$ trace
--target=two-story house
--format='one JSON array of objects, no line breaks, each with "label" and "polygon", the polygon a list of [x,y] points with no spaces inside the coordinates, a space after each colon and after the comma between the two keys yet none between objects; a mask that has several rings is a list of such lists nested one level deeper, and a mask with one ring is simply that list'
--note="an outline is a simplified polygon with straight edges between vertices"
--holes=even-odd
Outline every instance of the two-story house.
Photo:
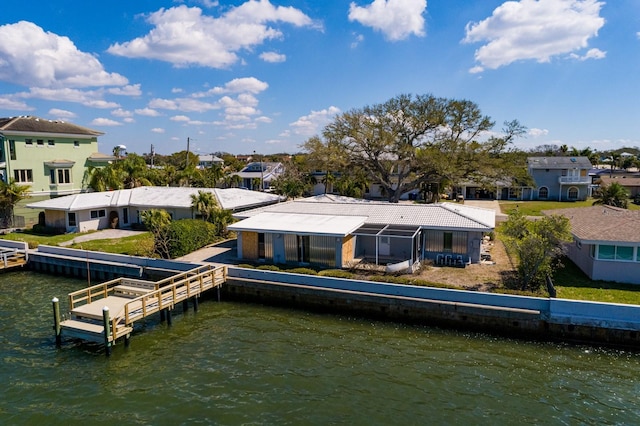
[{"label": "two-story house", "polygon": [[12,178],[17,183],[30,186],[32,196],[56,196],[77,193],[82,190],[83,177],[86,169],[89,165],[97,166],[106,164],[110,157],[99,154],[97,137],[104,133],[67,122],[58,120],[50,120],[32,116],[16,116],[18,117],[0,118],[0,178],[7,183]]},{"label": "two-story house", "polygon": [[245,188],[257,190],[268,190],[271,186],[271,182],[284,173],[285,170],[283,164],[279,162],[252,162],[240,171],[235,174],[240,177],[242,183],[241,186]]},{"label": "two-story house", "polygon": [[587,157],[530,157],[527,159],[528,167],[528,172],[535,182],[535,190],[531,191],[531,199],[536,200],[571,201],[586,200],[590,194],[592,185],[592,178],[588,175],[589,171],[592,167],[591,163]]}]

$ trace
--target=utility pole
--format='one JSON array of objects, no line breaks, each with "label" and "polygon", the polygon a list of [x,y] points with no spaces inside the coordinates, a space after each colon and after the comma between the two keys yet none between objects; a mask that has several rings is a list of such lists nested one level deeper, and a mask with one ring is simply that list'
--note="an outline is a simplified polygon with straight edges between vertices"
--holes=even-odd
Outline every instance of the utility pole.
[{"label": "utility pole", "polygon": [[151,144],[150,156],[151,156],[150,164],[152,169],[153,169],[154,163],[154,157],[155,155],[154,146],[155,145]]},{"label": "utility pole", "polygon": [[190,139],[188,136],[187,141],[186,159],[185,164],[185,169],[188,168],[189,158],[189,153]]}]

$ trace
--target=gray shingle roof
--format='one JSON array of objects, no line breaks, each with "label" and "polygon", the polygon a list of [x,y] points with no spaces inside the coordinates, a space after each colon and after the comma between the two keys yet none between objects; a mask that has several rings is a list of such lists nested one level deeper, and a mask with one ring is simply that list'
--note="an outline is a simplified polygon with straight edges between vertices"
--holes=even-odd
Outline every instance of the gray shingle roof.
[{"label": "gray shingle roof", "polygon": [[528,157],[527,161],[529,168],[536,169],[550,169],[581,168],[585,168],[589,169],[592,167],[591,163],[587,157],[560,156],[556,157]]},{"label": "gray shingle roof", "polygon": [[72,134],[92,136],[99,136],[105,133],[60,120],[50,120],[32,116],[18,116],[16,117],[0,118],[0,131],[13,132],[56,134]]},{"label": "gray shingle roof", "polygon": [[592,206],[581,208],[572,208],[542,211],[546,215],[563,215],[569,219],[571,226],[571,231],[576,237],[584,242],[614,242],[640,243],[640,211],[636,210],[630,210],[609,206]]}]

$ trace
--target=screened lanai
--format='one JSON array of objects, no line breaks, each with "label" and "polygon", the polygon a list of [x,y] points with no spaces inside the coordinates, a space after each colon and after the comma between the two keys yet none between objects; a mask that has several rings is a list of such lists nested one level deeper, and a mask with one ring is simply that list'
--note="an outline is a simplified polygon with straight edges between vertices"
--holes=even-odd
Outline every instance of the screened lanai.
[{"label": "screened lanai", "polygon": [[420,259],[420,243],[421,227],[413,225],[373,224],[364,224],[354,231],[352,235],[356,236],[356,240],[355,257],[360,257],[366,260],[374,261],[376,265],[408,260],[411,266]]}]

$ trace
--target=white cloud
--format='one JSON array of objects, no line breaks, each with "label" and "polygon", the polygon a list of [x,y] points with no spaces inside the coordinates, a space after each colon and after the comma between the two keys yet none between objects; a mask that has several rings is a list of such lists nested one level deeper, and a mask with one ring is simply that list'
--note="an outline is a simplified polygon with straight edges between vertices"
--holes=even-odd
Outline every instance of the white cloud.
[{"label": "white cloud", "polygon": [[171,91],[171,93],[182,93],[184,90],[181,88],[172,88]]},{"label": "white cloud", "polygon": [[182,122],[189,122],[190,120],[188,116],[182,115],[171,116],[170,119],[171,121]]},{"label": "white cloud", "polygon": [[522,0],[518,1],[508,1],[496,8],[491,16],[479,22],[467,23],[464,43],[488,42],[475,52],[475,59],[479,64],[469,71],[478,73],[484,69],[496,69],[520,60],[535,60],[539,62],[549,62],[551,58],[575,52],[588,47],[589,39],[596,36],[606,21],[599,14],[604,3],[596,0]]},{"label": "white cloud", "polygon": [[354,40],[351,44],[350,47],[352,48],[356,48],[364,41],[365,37],[361,34],[354,34]]},{"label": "white cloud", "polygon": [[106,118],[95,118],[91,123],[91,125],[96,126],[119,126],[123,124],[120,122]]},{"label": "white cloud", "polygon": [[153,128],[152,127],[151,132],[159,134],[161,134],[165,133],[165,129],[161,128]]},{"label": "white cloud", "polygon": [[547,136],[549,132],[547,129],[544,129],[532,128],[528,130],[527,134],[532,137],[536,138],[537,137],[543,136]]},{"label": "white cloud", "polygon": [[71,119],[77,117],[77,114],[74,113],[70,111],[56,108],[53,108],[49,110],[48,114],[57,118],[62,119]]},{"label": "white cloud", "polygon": [[286,55],[277,53],[278,52],[263,52],[259,57],[264,61],[266,62],[273,63],[285,62],[286,60]]},{"label": "white cloud", "polygon": [[132,117],[133,115],[134,114],[130,111],[120,108],[117,109],[112,111],[111,113],[113,116],[125,118],[128,117]]},{"label": "white cloud", "polygon": [[219,108],[219,106],[215,104],[204,102],[189,98],[178,98],[173,100],[156,98],[151,100],[148,105],[150,108],[172,110],[177,110],[185,112],[204,112]]},{"label": "white cloud", "polygon": [[22,101],[11,99],[7,97],[0,97],[0,109],[8,110],[27,111],[31,111],[35,109],[35,108],[29,106]]},{"label": "white cloud", "polygon": [[365,26],[371,27],[375,30],[382,32],[388,40],[394,41],[403,40],[413,34],[421,37],[425,35],[423,14],[426,10],[427,4],[427,0],[375,0],[370,4],[363,7],[359,6],[352,2],[350,5],[348,17],[350,21],[356,21]]},{"label": "white cloud", "polygon": [[333,119],[334,116],[340,113],[340,109],[334,106],[329,107],[329,108],[318,111],[312,111],[309,115],[300,117],[297,121],[290,123],[290,127],[292,127],[295,134],[306,136],[312,136],[316,134]]},{"label": "white cloud", "polygon": [[118,103],[106,101],[104,100],[89,100],[85,102],[82,104],[90,107],[103,109],[116,108],[120,106]]},{"label": "white cloud", "polygon": [[141,109],[136,109],[134,110],[136,114],[144,116],[153,117],[157,117],[161,115],[159,112],[151,108],[145,108]]},{"label": "white cloud", "polygon": [[237,78],[227,82],[223,87],[217,86],[205,92],[198,92],[193,94],[192,97],[196,98],[233,93],[247,93],[258,94],[265,90],[269,87],[268,83],[262,81],[254,77],[246,77],[242,78]]},{"label": "white cloud", "polygon": [[604,59],[606,56],[606,52],[602,51],[601,50],[596,48],[593,48],[589,50],[582,56],[572,53],[570,56],[575,59],[582,61],[584,61],[590,59]]},{"label": "white cloud", "polygon": [[131,117],[126,117],[122,120],[126,123],[135,123],[135,119]]},{"label": "white cloud", "polygon": [[126,85],[128,81],[125,77],[119,74],[106,72],[96,57],[91,54],[80,51],[69,38],[45,31],[34,23],[26,21],[21,21],[14,24],[0,25],[0,80],[31,87],[45,87],[49,88],[72,87],[118,86]]},{"label": "white cloud", "polygon": [[147,16],[148,23],[154,28],[146,35],[127,42],[114,44],[108,48],[108,53],[127,57],[156,59],[169,62],[178,67],[193,65],[216,68],[226,68],[239,61],[237,52],[242,50],[249,51],[254,47],[263,44],[268,40],[282,38],[284,34],[273,26],[283,23],[301,27],[313,27],[314,23],[310,18],[299,10],[292,7],[274,6],[267,0],[256,1],[250,0],[238,6],[231,8],[219,18],[203,15],[201,8],[182,5],[167,9],[163,8]]},{"label": "white cloud", "polygon": [[108,89],[107,92],[114,95],[131,96],[139,96],[142,94],[140,84],[135,84],[133,85],[127,85],[122,87],[112,88]]},{"label": "white cloud", "polygon": [[83,90],[68,88],[53,89],[49,88],[30,88],[29,92],[22,92],[15,94],[16,97],[28,99],[34,98],[60,102],[70,102],[79,103],[89,107],[98,108],[117,108],[121,105],[115,102],[106,101],[102,99],[104,92],[102,89],[85,91]]}]

